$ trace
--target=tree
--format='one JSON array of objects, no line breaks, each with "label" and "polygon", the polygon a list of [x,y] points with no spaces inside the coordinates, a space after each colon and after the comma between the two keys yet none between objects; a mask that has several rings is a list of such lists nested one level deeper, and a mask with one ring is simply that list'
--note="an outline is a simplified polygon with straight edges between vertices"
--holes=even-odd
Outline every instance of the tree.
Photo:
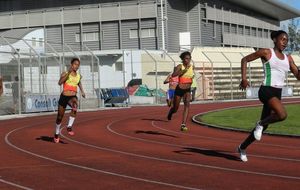
[{"label": "tree", "polygon": [[295,20],[293,19],[291,19],[291,21],[288,26],[288,30],[289,40],[288,50],[292,52],[295,51],[299,51],[300,49],[299,45],[300,43],[300,33],[297,29],[297,27],[295,23]]}]

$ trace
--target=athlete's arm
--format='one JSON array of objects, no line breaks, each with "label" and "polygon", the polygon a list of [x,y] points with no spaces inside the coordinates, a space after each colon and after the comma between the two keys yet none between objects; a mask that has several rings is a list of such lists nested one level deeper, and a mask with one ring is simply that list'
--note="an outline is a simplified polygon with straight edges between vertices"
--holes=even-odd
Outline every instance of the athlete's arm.
[{"label": "athlete's arm", "polygon": [[171,74],[169,74],[165,80],[164,83],[165,84],[169,83],[171,76]]},{"label": "athlete's arm", "polygon": [[300,80],[300,72],[298,68],[294,62],[293,58],[289,55],[288,54],[289,66],[290,64],[290,69],[293,74],[297,79],[298,80]]},{"label": "athlete's arm", "polygon": [[175,72],[173,72],[172,77],[181,76],[188,71],[188,70],[190,66],[185,68],[184,70],[181,69],[181,65],[178,65],[176,68]]},{"label": "athlete's arm", "polygon": [[181,65],[177,65],[175,70],[172,74],[172,78],[173,77],[179,76],[179,75],[181,72]]},{"label": "athlete's arm", "polygon": [[60,78],[58,82],[58,85],[61,85],[67,81],[65,80],[67,80],[70,73],[69,72],[65,72],[63,73],[62,73]]},{"label": "athlete's arm", "polygon": [[72,67],[70,67],[68,71],[69,72],[66,72],[62,73],[60,78],[58,82],[58,85],[63,85],[61,84],[65,83],[69,76],[72,71]]},{"label": "athlete's arm", "polygon": [[244,90],[245,89],[249,86],[250,86],[248,81],[247,78],[246,74],[247,68],[247,63],[255,60],[259,58],[263,58],[263,59],[267,60],[269,59],[269,55],[270,53],[269,49],[261,49],[257,51],[244,57],[241,61],[241,72],[242,80],[240,84],[240,89]]}]

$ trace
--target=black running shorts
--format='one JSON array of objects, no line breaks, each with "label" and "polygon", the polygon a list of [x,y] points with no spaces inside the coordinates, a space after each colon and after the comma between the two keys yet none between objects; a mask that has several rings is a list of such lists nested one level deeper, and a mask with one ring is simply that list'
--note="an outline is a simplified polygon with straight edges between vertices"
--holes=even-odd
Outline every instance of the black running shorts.
[{"label": "black running shorts", "polygon": [[183,89],[180,88],[178,84],[175,90],[175,95],[178,96],[183,97],[185,93],[189,92],[190,93],[191,92],[191,88]]},{"label": "black running shorts", "polygon": [[281,99],[282,93],[282,89],[280,88],[276,88],[269,86],[261,86],[258,92],[259,98],[259,99],[263,104],[267,104],[270,99],[274,97],[277,97],[280,101]]},{"label": "black running shorts", "polygon": [[[59,101],[59,105],[63,107],[64,108],[66,108],[69,103],[70,100],[74,98],[78,99],[77,96],[66,96],[62,94],[61,93]],[[72,107],[71,104],[70,106]]]}]

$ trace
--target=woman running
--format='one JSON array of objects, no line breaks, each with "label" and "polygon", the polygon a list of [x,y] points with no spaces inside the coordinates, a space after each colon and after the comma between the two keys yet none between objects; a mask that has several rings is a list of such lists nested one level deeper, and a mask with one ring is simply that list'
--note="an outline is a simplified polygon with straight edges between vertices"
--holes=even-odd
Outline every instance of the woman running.
[{"label": "woman running", "polygon": [[[169,84],[169,88],[167,92],[167,104],[170,108],[172,106],[175,90],[178,84],[179,79],[178,76],[172,77],[172,73],[170,73],[167,77],[165,81],[164,80],[164,84],[170,83]],[[175,72],[176,68],[175,66],[173,72]]]},{"label": "woman running", "polygon": [[285,120],[287,116],[286,110],[281,102],[281,96],[282,88],[285,84],[285,81],[288,71],[291,71],[298,80],[300,80],[300,73],[291,56],[289,54],[288,56],[283,53],[283,51],[286,47],[288,43],[288,34],[284,31],[280,30],[278,31],[273,31],[271,34],[271,38],[274,43],[274,48],[268,49],[261,49],[245,57],[241,60],[241,64],[242,80],[240,86],[241,89],[245,90],[249,85],[246,74],[247,63],[260,58],[263,63],[264,73],[265,75],[263,83],[260,88],[258,93],[259,97],[259,100],[263,103],[263,107],[260,120],[256,124],[250,135],[246,138],[244,142],[239,145],[238,150],[240,154],[240,159],[244,162],[248,161],[245,149],[252,143],[256,140],[258,141],[261,140],[262,133],[267,129],[268,125],[277,122]]},{"label": "woman running", "polygon": [[191,55],[190,52],[183,52],[180,56],[182,62],[183,63],[178,65],[172,75],[172,77],[174,77],[178,76],[179,78],[179,82],[175,90],[175,95],[171,109],[170,109],[167,117],[170,121],[172,117],[172,114],[176,113],[179,107],[181,99],[183,98],[184,104],[184,109],[182,122],[181,127],[181,131],[186,131],[189,129],[186,127],[186,123],[189,111],[191,95],[191,88],[192,82],[194,75],[194,68],[192,64],[190,63],[191,59]]},{"label": "woman running", "polygon": [[56,120],[56,128],[54,137],[54,141],[55,143],[59,143],[59,136],[61,124],[67,105],[68,105],[72,108],[68,123],[67,130],[69,135],[73,135],[75,134],[72,128],[76,115],[78,104],[78,99],[76,95],[77,93],[77,86],[79,86],[81,93],[82,97],[85,98],[85,94],[81,83],[81,79],[82,77],[77,71],[80,65],[80,61],[78,58],[74,58],[71,60],[71,64],[69,69],[68,72],[66,72],[62,73],[58,83],[60,85],[64,84],[63,85],[63,91],[60,96],[58,108],[58,112]]}]

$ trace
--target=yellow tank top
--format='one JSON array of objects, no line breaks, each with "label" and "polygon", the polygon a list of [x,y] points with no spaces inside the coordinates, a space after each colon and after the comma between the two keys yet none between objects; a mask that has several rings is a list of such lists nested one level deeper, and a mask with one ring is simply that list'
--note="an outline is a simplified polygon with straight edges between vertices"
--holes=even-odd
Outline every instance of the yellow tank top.
[{"label": "yellow tank top", "polygon": [[193,81],[191,87],[194,88],[198,87],[197,86],[197,82],[195,77],[194,76]]},{"label": "yellow tank top", "polygon": [[72,91],[77,92],[77,87],[80,81],[81,77],[82,76],[78,73],[77,72],[76,76],[69,75],[67,80],[66,81],[63,86],[63,90],[66,91]]},{"label": "yellow tank top", "polygon": [[[184,73],[181,77],[188,78],[193,78],[194,76],[193,65],[191,65],[188,70],[188,71]],[[182,63],[181,68],[183,71],[185,68],[185,67]]]}]

